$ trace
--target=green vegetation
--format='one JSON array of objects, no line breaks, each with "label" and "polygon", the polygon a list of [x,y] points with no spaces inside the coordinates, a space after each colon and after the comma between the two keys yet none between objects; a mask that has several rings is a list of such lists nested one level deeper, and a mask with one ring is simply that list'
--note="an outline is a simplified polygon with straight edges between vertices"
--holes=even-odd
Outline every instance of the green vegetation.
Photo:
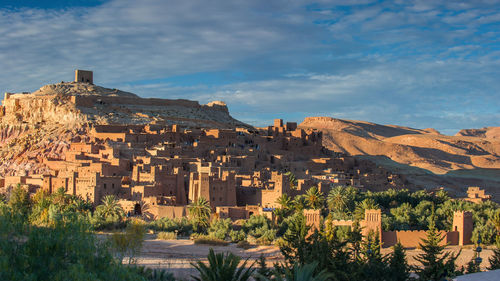
[{"label": "green vegetation", "polygon": [[199,272],[200,276],[192,276],[194,280],[203,281],[248,281],[254,272],[253,264],[247,267],[247,261],[244,261],[242,265],[238,268],[241,258],[231,253],[223,254],[225,253],[214,253],[213,249],[210,249],[208,256],[208,265],[200,261],[191,265]]},{"label": "green vegetation", "polygon": [[420,243],[420,247],[423,251],[423,253],[418,255],[415,259],[422,264],[420,267],[416,267],[415,271],[421,280],[441,280],[446,277],[452,277],[460,273],[456,272],[455,261],[459,254],[453,255],[449,252],[443,253],[445,246],[440,244],[445,237],[440,235],[435,227],[434,210],[432,210],[429,225],[429,229],[427,233],[427,238]]},{"label": "green vegetation", "polygon": [[[235,255],[209,253],[209,264],[192,264],[200,273],[196,280],[247,280],[251,275],[254,280],[329,280],[344,281],[378,280],[383,281],[408,280],[411,271],[424,280],[438,280],[467,272],[474,272],[480,270],[473,260],[464,268],[459,270],[454,266],[457,256],[444,251],[438,229],[447,230],[451,228],[454,210],[472,211],[474,223],[473,241],[481,240],[482,245],[496,243],[497,249],[489,260],[491,269],[500,268],[500,210],[498,204],[491,202],[478,204],[452,199],[443,191],[432,193],[424,191],[392,190],[381,192],[361,192],[351,187],[334,187],[326,197],[315,187],[310,188],[305,194],[292,199],[285,195],[277,199],[281,206],[273,211],[275,216],[272,221],[263,215],[254,215],[235,224],[229,219],[210,219],[211,207],[205,199],[201,198],[189,206],[189,217],[173,219],[163,218],[149,222],[126,217],[115,196],[105,196],[100,205],[93,209],[91,202],[66,194],[62,188],[51,194],[40,190],[30,198],[25,190],[18,185],[8,196],[0,198],[0,280],[174,280],[173,275],[165,271],[148,269],[134,265],[148,229],[157,232],[157,239],[175,239],[179,237],[191,237],[195,243],[219,246],[232,242],[245,249],[258,245],[278,245],[286,261],[268,268],[262,256],[257,267],[244,267]],[[400,244],[395,245],[392,252],[385,256],[381,254],[378,234],[372,233],[363,239],[359,222],[364,216],[364,209],[382,208],[384,230],[419,229],[429,230],[421,245],[423,253],[417,257],[419,267],[410,267],[407,262],[404,249]],[[334,227],[321,223],[322,228],[311,231],[301,210],[308,208],[319,209],[323,219],[354,219],[354,227]],[[93,234],[97,230],[106,230],[109,234],[105,240]]]},{"label": "green vegetation", "polygon": [[193,223],[193,227],[196,232],[200,232],[207,228],[210,224],[210,220],[211,208],[209,202],[205,198],[201,197],[195,201],[191,203],[188,207],[189,215]]},{"label": "green vegetation", "polygon": [[176,240],[177,238],[177,233],[173,232],[159,232],[157,235],[157,239],[164,240]]}]

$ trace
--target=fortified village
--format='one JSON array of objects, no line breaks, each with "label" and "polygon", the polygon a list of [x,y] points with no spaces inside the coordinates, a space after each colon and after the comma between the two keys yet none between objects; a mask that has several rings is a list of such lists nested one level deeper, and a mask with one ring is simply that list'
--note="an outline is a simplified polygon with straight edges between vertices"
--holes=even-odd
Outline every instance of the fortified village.
[{"label": "fortified village", "polygon": [[[50,192],[63,188],[66,193],[82,197],[98,205],[105,195],[116,195],[128,214],[141,214],[151,218],[167,217],[172,218],[187,216],[187,205],[201,197],[209,201],[214,213],[221,218],[242,219],[254,214],[262,214],[272,217],[272,208],[278,208],[277,198],[286,193],[291,197],[304,193],[313,186],[317,186],[321,192],[328,193],[331,188],[338,185],[348,185],[361,189],[368,187],[373,190],[409,187],[404,177],[391,173],[367,160],[362,160],[326,149],[322,144],[322,133],[316,130],[298,128],[296,123],[276,119],[273,125],[263,128],[254,128],[231,118],[231,124],[222,129],[215,120],[196,127],[180,117],[146,122],[100,124],[86,120],[85,134],[71,138],[58,158],[34,156],[31,160],[44,167],[21,175],[5,174],[0,180],[0,188],[4,192],[19,184],[34,194],[40,188]],[[73,119],[81,119],[80,113],[100,107],[118,106],[122,109],[139,105],[162,107],[175,106],[191,107],[195,110],[213,110],[214,114],[228,114],[225,104],[217,103],[201,106],[194,102],[183,100],[142,99],[137,97],[117,94],[104,96],[57,93],[50,95],[38,95],[34,93],[11,94],[6,92],[0,111],[1,118],[22,123],[26,116],[59,122],[70,122],[56,118],[57,114],[49,118],[45,111],[57,112],[57,106],[64,101],[78,110],[71,109]],[[376,230],[387,247],[398,241],[412,247],[425,235],[425,231],[408,231],[382,232],[380,210],[366,210],[365,220],[361,222],[365,232]],[[472,231],[472,218],[469,212],[456,212],[452,231],[446,233],[445,243],[462,245],[470,242]],[[92,72],[76,70],[75,81],[60,85],[71,87],[93,84]],[[473,188],[469,190],[469,200],[476,202],[490,199],[481,189]],[[308,223],[319,226],[320,221],[319,211],[305,210]],[[331,221],[335,225],[352,225],[353,221]]]}]

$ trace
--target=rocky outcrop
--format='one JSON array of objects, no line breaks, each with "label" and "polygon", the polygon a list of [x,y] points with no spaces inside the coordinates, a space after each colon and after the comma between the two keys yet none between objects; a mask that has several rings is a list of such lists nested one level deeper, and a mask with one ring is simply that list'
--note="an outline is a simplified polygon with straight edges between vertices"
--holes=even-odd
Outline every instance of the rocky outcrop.
[{"label": "rocky outcrop", "polygon": [[92,126],[102,124],[146,124],[153,123],[163,125],[177,124],[186,127],[220,128],[251,127],[231,117],[225,102],[215,101],[202,106],[196,101],[141,98],[135,94],[114,89],[110,89],[87,83],[70,82],[47,85],[32,93],[6,93],[0,110],[0,175],[21,175],[48,171],[43,163],[49,159],[57,160],[61,158],[71,142],[75,139],[85,138]]},{"label": "rocky outcrop", "polygon": [[500,140],[500,127],[484,127],[486,128],[478,129],[464,129],[459,131],[456,135],[457,136],[466,136],[483,138]]}]

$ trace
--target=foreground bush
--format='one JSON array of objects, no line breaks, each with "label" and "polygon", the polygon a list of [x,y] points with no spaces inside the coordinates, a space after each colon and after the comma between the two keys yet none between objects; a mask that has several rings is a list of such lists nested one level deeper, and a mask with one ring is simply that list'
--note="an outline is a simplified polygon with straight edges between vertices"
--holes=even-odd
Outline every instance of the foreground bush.
[{"label": "foreground bush", "polygon": [[157,235],[157,239],[164,240],[176,240],[177,238],[177,234],[174,232],[159,232]]},{"label": "foreground bush", "polygon": [[147,227],[156,231],[167,232],[176,232],[180,236],[185,236],[187,237],[191,235],[193,231],[193,225],[191,221],[185,217],[172,219],[165,217],[151,222]]},{"label": "foreground bush", "polygon": [[201,234],[195,235],[195,234],[191,236],[191,238],[195,244],[203,244],[217,246],[226,246],[230,243],[229,242],[210,235],[205,235]]},{"label": "foreground bush", "polygon": [[0,219],[0,280],[37,280],[41,281],[48,280],[133,280],[147,280],[135,271],[116,261],[110,252],[108,243],[104,241],[98,241],[95,236],[88,231],[88,227],[80,222],[56,222],[53,227],[39,227],[26,225],[20,217],[7,211],[3,210]]}]

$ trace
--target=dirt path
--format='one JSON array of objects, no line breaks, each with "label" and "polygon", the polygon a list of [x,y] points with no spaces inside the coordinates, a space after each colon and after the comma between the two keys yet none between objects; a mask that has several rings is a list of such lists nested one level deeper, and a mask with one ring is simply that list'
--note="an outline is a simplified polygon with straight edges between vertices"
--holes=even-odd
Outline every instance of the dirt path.
[{"label": "dirt path", "polygon": [[[138,264],[153,268],[161,268],[174,273],[177,278],[187,279],[192,275],[196,274],[196,270],[190,264],[199,260],[205,261],[210,248],[213,248],[215,252],[230,252],[252,262],[258,259],[261,254],[264,255],[269,266],[276,262],[284,261],[277,246],[258,246],[246,250],[236,247],[236,244],[230,244],[226,246],[195,245],[191,240],[166,240],[146,239],[144,245],[138,260]],[[470,261],[474,254],[472,247],[465,247],[462,251],[456,262],[459,267],[464,266]],[[418,249],[407,249],[406,254],[410,265],[418,265],[414,257],[423,252]],[[488,265],[488,259],[492,254],[492,249],[484,249],[481,255],[483,261],[481,265],[484,270]],[[446,251],[451,251],[457,254],[460,250],[459,246],[451,246],[446,248]],[[389,248],[383,248],[381,254],[387,254],[393,251]]]}]

